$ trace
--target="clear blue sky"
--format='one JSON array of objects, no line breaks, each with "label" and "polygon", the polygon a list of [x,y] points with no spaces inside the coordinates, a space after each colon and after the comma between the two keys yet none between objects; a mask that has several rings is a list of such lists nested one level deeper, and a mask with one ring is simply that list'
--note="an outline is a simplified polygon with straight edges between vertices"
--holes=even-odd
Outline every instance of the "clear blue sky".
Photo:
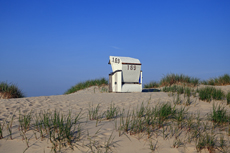
[{"label": "clear blue sky", "polygon": [[130,0],[41,0],[0,0],[0,81],[5,81],[15,83],[28,96],[42,96],[62,94],[69,88],[79,82],[82,81],[104,77],[108,78],[108,74],[112,71],[111,67],[108,63],[110,55],[119,56],[125,56],[137,58],[141,61],[143,73],[143,82],[147,83],[153,80],[159,81],[164,74],[173,73],[183,74],[202,79],[207,79],[213,77],[217,77],[226,73],[230,74],[230,0],[224,0],[220,1],[214,0],[146,0],[142,1]]}]

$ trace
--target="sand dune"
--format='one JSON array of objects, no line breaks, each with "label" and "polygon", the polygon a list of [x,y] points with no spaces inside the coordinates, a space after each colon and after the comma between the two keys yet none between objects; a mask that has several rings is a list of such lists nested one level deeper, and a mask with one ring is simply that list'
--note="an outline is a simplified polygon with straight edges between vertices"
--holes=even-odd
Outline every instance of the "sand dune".
[{"label": "sand dune", "polygon": [[[82,137],[81,141],[75,143],[79,148],[74,147],[74,151],[68,147],[64,147],[61,152],[90,152],[90,148],[86,145],[90,143],[89,137],[102,145],[106,142],[112,134],[113,141],[112,145],[113,145],[111,152],[151,152],[150,147],[150,139],[155,146],[156,144],[156,152],[167,153],[187,152],[190,153],[197,152],[194,143],[184,145],[180,147],[176,148],[173,147],[174,139],[173,137],[164,140],[161,135],[147,139],[146,134],[132,135],[126,135],[124,134],[120,136],[118,131],[115,127],[115,120],[102,120],[96,127],[96,120],[87,120],[88,110],[90,104],[95,106],[100,105],[100,112],[104,112],[109,108],[111,103],[123,110],[134,109],[143,102],[145,105],[154,106],[159,103],[172,102],[174,97],[169,95],[168,93],[160,92],[132,93],[112,93],[102,92],[101,88],[95,87],[91,87],[68,95],[47,96],[11,99],[0,99],[0,104],[1,108],[0,113],[0,122],[2,123],[6,120],[10,120],[11,115],[15,115],[12,128],[12,134],[13,140],[10,140],[8,131],[5,128],[3,134],[4,138],[0,140],[0,153],[7,152],[16,153],[25,151],[29,153],[51,152],[52,144],[45,138],[42,142],[40,139],[36,140],[32,131],[28,131],[27,134],[29,141],[29,148],[27,148],[25,140],[22,141],[22,139],[18,130],[18,121],[19,109],[22,114],[31,112],[35,114],[41,111],[51,111],[58,110],[64,114],[68,114],[70,110],[72,114],[76,114],[82,111],[81,127],[82,129]],[[190,106],[186,106],[189,110],[190,113],[195,113],[200,112],[201,117],[203,117],[212,110],[212,103],[201,101],[196,97],[191,97],[192,102]],[[226,92],[230,90],[230,86],[219,86],[216,88],[220,88]],[[227,101],[217,101],[225,106]],[[90,137],[96,134],[95,133],[99,130],[95,137]],[[203,152],[207,152],[207,150],[202,150]],[[183,95],[181,95],[181,99],[183,99]],[[225,107],[229,110],[229,106]]]}]

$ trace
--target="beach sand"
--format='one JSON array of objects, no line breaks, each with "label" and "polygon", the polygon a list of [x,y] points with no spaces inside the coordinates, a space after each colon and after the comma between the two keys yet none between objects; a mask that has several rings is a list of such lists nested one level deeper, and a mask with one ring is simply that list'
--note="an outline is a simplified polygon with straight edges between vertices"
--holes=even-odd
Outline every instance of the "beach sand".
[{"label": "beach sand", "polygon": [[[155,152],[164,153],[171,153],[184,152],[193,153],[197,152],[194,143],[183,145],[181,147],[175,148],[173,146],[175,139],[174,137],[165,139],[164,140],[160,133],[158,137],[152,135],[151,139],[147,139],[146,134],[135,134],[137,135],[123,134],[119,136],[119,131],[115,128],[116,120],[113,119],[109,120],[103,120],[96,125],[96,120],[88,120],[88,113],[89,105],[93,105],[95,107],[99,104],[100,108],[100,112],[104,112],[110,107],[111,103],[120,108],[120,110],[125,109],[126,111],[135,109],[143,103],[145,105],[154,106],[158,104],[158,103],[173,102],[173,96],[169,96],[169,93],[161,92],[130,93],[113,93],[103,92],[102,88],[96,87],[92,87],[67,95],[46,96],[11,99],[0,99],[0,122],[2,123],[6,120],[10,120],[11,115],[15,115],[12,128],[12,134],[13,140],[10,139],[8,131],[3,128],[3,134],[4,138],[0,140],[0,153],[18,153],[22,152],[33,153],[47,153],[52,151],[52,145],[49,140],[45,138],[41,141],[38,134],[38,139],[36,140],[32,131],[28,131],[27,135],[29,142],[29,147],[28,149],[24,139],[23,142],[18,129],[19,121],[18,123],[19,109],[22,114],[25,114],[31,112],[34,114],[44,111],[54,112],[55,109],[66,115],[71,111],[73,114],[77,114],[81,111],[82,116],[81,123],[82,135],[80,141],[76,142],[74,150],[68,147],[63,147],[61,152],[90,152],[90,139],[93,141],[98,143],[98,146],[103,146],[107,142],[111,135],[113,139],[110,152],[115,152],[124,153],[131,152],[133,153],[138,152],[147,153],[151,152],[150,147],[150,140],[156,149]],[[212,110],[212,106],[213,102],[209,103],[208,102],[200,101],[198,97],[191,96],[191,105],[186,107],[190,113],[196,113],[200,112],[200,116],[203,117]],[[230,86],[219,86],[216,88],[220,88],[225,92],[230,91]],[[222,103],[229,112],[230,108],[226,104],[226,100],[222,101],[216,101],[216,103]],[[205,148],[202,152],[208,152]],[[181,141],[186,138],[181,137]],[[182,95],[180,99],[184,99]]]}]

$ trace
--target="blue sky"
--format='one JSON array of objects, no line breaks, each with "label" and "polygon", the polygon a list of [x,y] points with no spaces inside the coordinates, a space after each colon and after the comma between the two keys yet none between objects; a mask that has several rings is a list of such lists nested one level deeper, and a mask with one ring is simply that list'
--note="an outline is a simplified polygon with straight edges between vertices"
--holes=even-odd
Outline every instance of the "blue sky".
[{"label": "blue sky", "polygon": [[230,1],[204,0],[146,0],[142,1],[130,0],[81,0],[77,1],[69,0],[30,0],[12,1],[0,0],[0,81],[5,81],[15,83],[28,96],[43,96],[63,94],[69,88],[77,83],[82,81],[104,77],[108,78],[108,74],[112,71],[111,67],[108,63],[110,55],[119,56],[125,56],[137,58],[141,61],[143,73],[143,83],[147,83],[154,80],[159,81],[164,74],[173,73],[183,74],[202,79],[207,79],[213,77],[217,77],[226,73],[230,74]]}]

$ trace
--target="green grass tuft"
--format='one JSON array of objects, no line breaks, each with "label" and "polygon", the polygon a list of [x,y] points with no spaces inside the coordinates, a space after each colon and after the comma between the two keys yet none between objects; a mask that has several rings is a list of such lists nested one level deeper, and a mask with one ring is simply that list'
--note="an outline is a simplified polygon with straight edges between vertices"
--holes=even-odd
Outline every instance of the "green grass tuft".
[{"label": "green grass tuft", "polygon": [[108,108],[106,112],[104,112],[105,116],[107,120],[110,119],[114,118],[118,116],[119,108],[114,106],[116,105],[113,103],[111,103],[109,108]]},{"label": "green grass tuft", "polygon": [[219,124],[228,123],[229,119],[229,116],[227,114],[227,110],[223,107],[219,106],[221,105],[215,105],[213,102],[213,107],[212,111],[210,115],[210,119],[214,122]]},{"label": "green grass tuft", "polygon": [[199,79],[197,78],[191,77],[186,75],[180,74],[181,75],[172,73],[170,74],[168,74],[161,79],[160,81],[160,85],[163,86],[171,86],[172,84],[176,84],[180,83],[178,84],[184,83],[195,86],[199,83]]},{"label": "green grass tuft", "polygon": [[177,74],[171,73],[166,75],[162,78],[161,78],[160,82],[153,81],[149,83],[144,85],[144,88],[154,88],[166,86],[170,86],[174,84],[182,85],[193,86],[197,86],[198,84],[211,85],[221,85],[219,86],[226,85],[230,85],[230,76],[229,74],[225,74],[216,78],[212,78],[208,80],[206,80],[200,81],[200,79],[195,77],[191,77],[183,74]]},{"label": "green grass tuft", "polygon": [[153,81],[147,84],[144,84],[144,88],[158,88],[159,87],[159,83],[155,81]]},{"label": "green grass tuft", "polygon": [[230,92],[228,92],[226,96],[227,102],[227,104],[230,104]]},{"label": "green grass tuft", "polygon": [[207,148],[210,153],[215,152],[215,148],[216,144],[215,139],[216,141],[216,135],[212,134],[212,133],[210,134],[206,132],[206,133],[202,135],[202,134],[200,135],[198,141],[196,145],[197,152],[201,152],[202,149]]},{"label": "green grass tuft", "polygon": [[89,104],[89,108],[88,111],[89,117],[88,115],[90,121],[91,120],[98,120],[98,119],[102,117],[99,115],[99,110],[100,108],[99,104],[95,107],[94,108],[93,104]]},{"label": "green grass tuft", "polygon": [[178,74],[170,73],[172,74],[168,74],[161,79],[159,83],[155,81],[153,81],[149,83],[144,85],[144,88],[152,88],[166,86],[170,86],[174,84],[178,84],[181,85],[185,84],[191,86],[197,86],[199,83],[199,79],[194,77],[192,77],[182,74]]},{"label": "green grass tuft", "polygon": [[225,85],[230,85],[230,75],[228,74],[224,74],[223,76],[215,77],[217,78],[212,78],[208,80],[201,81],[201,84],[208,85],[222,85],[220,86]]},{"label": "green grass tuft", "polygon": [[3,98],[3,99],[14,98],[20,98],[24,97],[24,95],[20,89],[14,84],[9,84],[6,82],[0,82],[0,99]]},{"label": "green grass tuft", "polygon": [[172,93],[177,92],[179,94],[183,94],[185,89],[183,86],[171,85],[173,86],[168,86],[170,87],[166,86],[164,87],[163,90],[165,92],[174,92]]},{"label": "green grass tuft", "polygon": [[73,86],[64,93],[64,94],[68,94],[76,92],[83,89],[87,88],[91,86],[97,86],[106,85],[108,84],[108,80],[104,79],[106,78],[100,78],[102,79],[88,80],[84,82],[81,82],[77,84],[74,86]]},{"label": "green grass tuft", "polygon": [[216,89],[213,87],[204,87],[206,88],[202,88],[198,90],[199,96],[200,98],[199,99],[209,102],[213,99],[217,100],[221,100],[224,99],[225,95],[221,89]]}]

